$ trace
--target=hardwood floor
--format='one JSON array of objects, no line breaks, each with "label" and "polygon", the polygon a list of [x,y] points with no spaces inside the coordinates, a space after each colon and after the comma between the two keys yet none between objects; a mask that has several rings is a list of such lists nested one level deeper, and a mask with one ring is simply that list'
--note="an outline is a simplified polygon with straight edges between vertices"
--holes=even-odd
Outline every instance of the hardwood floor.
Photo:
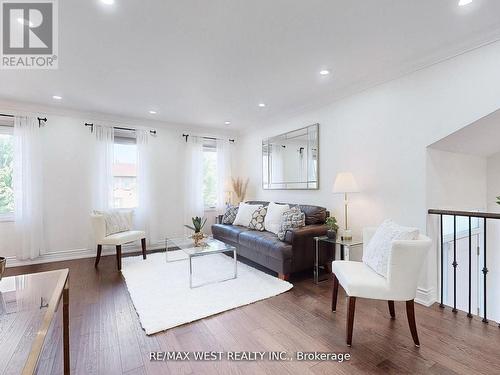
[{"label": "hardwood floor", "polygon": [[[430,308],[414,305],[421,347],[414,347],[406,316],[404,302],[395,302],[396,319],[392,321],[386,301],[357,300],[354,325],[353,345],[350,349],[345,344],[346,300],[343,290],[339,288],[337,312],[331,313],[332,282],[314,285],[311,277],[292,278],[295,287],[287,293],[151,336],[146,336],[142,329],[123,280],[116,268],[115,256],[101,257],[98,271],[94,269],[94,258],[7,269],[8,275],[64,268],[70,268],[70,319],[71,371],[76,374],[274,374],[345,374],[366,373],[485,374],[500,374],[500,330],[496,324],[485,325],[478,319],[469,320],[464,313],[453,314],[449,308],[443,311],[436,305]],[[297,351],[349,352],[353,359],[342,363],[313,361],[309,362],[288,361],[236,362],[227,361],[215,362],[149,362],[149,351],[286,351],[292,354]],[[62,374],[62,337],[60,329],[52,329],[41,359],[39,374]],[[55,322],[56,327],[62,323],[62,307]]]}]

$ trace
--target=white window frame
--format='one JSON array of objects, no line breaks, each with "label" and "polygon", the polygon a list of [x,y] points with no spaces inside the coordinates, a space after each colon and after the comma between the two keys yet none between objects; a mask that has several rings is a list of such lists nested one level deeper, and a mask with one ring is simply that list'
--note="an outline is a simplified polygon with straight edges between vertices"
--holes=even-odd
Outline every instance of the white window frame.
[{"label": "white window frame", "polygon": [[[133,130],[123,130],[115,128],[113,144],[134,144],[137,148],[137,141],[136,132]],[[133,207],[115,207],[114,202],[114,192],[113,195],[113,209],[120,210],[130,210],[135,211],[139,206],[139,201],[137,196],[137,206]],[[114,181],[113,183],[113,191],[114,189]],[[137,175],[136,177],[136,184],[137,182]]]},{"label": "white window frame", "polygon": [[[217,153],[217,149],[216,145],[215,140],[205,140],[204,144],[203,145],[203,153],[208,152],[212,152],[216,154]],[[206,206],[204,201],[204,211],[207,212],[216,211],[217,209],[217,201],[215,206]]]},{"label": "white window frame", "polygon": [[[0,214],[0,222],[14,222],[15,220],[15,212],[10,212],[12,213],[8,213]],[[14,130],[14,126],[2,125],[0,127],[0,134],[5,134],[13,136]]]}]

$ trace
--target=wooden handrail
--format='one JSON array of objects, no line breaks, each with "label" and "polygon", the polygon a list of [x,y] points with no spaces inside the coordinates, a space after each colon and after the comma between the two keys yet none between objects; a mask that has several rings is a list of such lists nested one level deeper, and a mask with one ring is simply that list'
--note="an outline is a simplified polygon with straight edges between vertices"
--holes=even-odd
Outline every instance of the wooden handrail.
[{"label": "wooden handrail", "polygon": [[483,212],[467,211],[457,211],[449,210],[433,209],[429,209],[428,214],[446,215],[455,216],[472,217],[490,219],[500,219],[500,214],[494,213]]}]

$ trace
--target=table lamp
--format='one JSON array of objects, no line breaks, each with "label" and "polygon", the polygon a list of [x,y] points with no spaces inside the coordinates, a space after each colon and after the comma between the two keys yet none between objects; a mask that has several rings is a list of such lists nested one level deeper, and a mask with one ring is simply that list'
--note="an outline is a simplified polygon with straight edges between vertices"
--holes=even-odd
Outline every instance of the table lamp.
[{"label": "table lamp", "polygon": [[339,172],[336,177],[333,187],[333,193],[340,193],[344,194],[344,203],[345,227],[342,235],[342,239],[347,241],[352,240],[352,232],[348,226],[348,193],[360,192],[357,184],[352,173],[348,172]]}]

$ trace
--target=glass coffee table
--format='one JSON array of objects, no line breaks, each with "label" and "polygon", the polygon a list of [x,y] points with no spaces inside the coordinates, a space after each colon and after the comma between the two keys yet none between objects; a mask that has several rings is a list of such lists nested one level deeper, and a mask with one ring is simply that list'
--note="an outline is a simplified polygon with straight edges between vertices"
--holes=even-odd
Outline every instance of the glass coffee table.
[{"label": "glass coffee table", "polygon": [[[210,237],[204,239],[204,243],[198,247],[195,248],[193,238],[180,236],[178,237],[168,237],[165,239],[166,253],[166,261],[171,262],[180,261],[186,259],[185,257],[180,257],[177,255],[169,254],[176,250],[180,250],[187,256],[189,265],[189,284],[190,288],[195,288],[209,284],[235,279],[237,278],[237,258],[236,247]],[[225,253],[227,252],[232,252],[233,254],[234,272],[232,277],[211,281],[193,286],[193,258],[220,253]]]}]

